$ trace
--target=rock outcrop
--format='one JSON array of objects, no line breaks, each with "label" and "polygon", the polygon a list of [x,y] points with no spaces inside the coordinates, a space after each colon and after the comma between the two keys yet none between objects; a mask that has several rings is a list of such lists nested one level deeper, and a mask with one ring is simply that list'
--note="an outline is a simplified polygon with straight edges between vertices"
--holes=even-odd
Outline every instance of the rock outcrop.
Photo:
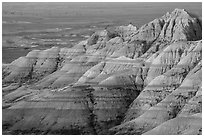
[{"label": "rock outcrop", "polygon": [[198,19],[190,16],[186,10],[176,9],[171,13],[169,13],[146,24],[139,28],[130,24],[126,26],[115,27],[113,30],[107,29],[95,32],[92,36],[85,40],[70,48],[61,48],[55,47],[45,50],[34,50],[29,53],[25,57],[21,57],[11,63],[2,66],[3,118],[3,134],[138,134],[202,134],[202,104],[202,36],[201,25]]}]

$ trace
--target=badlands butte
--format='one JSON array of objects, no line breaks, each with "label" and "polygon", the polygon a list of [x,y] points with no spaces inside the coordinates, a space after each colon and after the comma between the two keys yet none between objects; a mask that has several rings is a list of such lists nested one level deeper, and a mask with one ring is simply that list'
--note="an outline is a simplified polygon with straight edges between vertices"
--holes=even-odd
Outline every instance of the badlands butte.
[{"label": "badlands butte", "polygon": [[2,65],[2,106],[2,118],[3,134],[112,134],[137,134],[135,135],[172,134],[182,135],[189,134],[202,134],[202,27],[201,22],[195,17],[183,9],[175,9],[175,10],[138,28],[130,23],[128,26],[117,26],[96,32],[86,40],[81,42],[70,48],[61,48],[55,47],[45,50],[34,50],[30,52],[25,56],[17,59],[11,63]]}]

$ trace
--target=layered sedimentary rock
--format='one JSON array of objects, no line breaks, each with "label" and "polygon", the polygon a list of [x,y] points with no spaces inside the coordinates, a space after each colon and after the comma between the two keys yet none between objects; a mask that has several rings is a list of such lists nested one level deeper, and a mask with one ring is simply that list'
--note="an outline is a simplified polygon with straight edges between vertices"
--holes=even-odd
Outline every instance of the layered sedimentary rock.
[{"label": "layered sedimentary rock", "polygon": [[[201,30],[202,30],[200,23],[198,19],[190,16],[187,11],[186,11],[183,9],[175,9],[172,13],[168,13],[162,17],[154,20],[147,25],[149,27],[143,27],[148,30],[144,31],[145,30],[140,30],[145,34],[149,32],[149,31],[153,31],[152,35],[149,36],[150,40],[151,38],[152,45],[149,49],[146,54],[142,55],[145,57],[149,57],[151,54],[156,52],[162,49],[166,46],[167,43],[170,43],[176,41],[181,41],[185,40],[190,41],[195,40],[199,40],[202,38],[201,34],[202,34]],[[159,27],[154,27],[156,26],[161,26]],[[159,28],[160,29],[155,29],[155,28]],[[148,37],[146,36],[143,39]],[[137,34],[135,37],[137,38]],[[140,34],[139,32],[138,35]]]},{"label": "layered sedimentary rock", "polygon": [[200,113],[199,113],[186,117],[177,117],[166,122],[151,130],[143,134],[146,135],[167,135],[165,134],[172,135],[202,135],[202,123],[200,122],[202,119],[202,114]]},{"label": "layered sedimentary rock", "polygon": [[137,32],[138,28],[130,23],[128,26],[120,26],[116,28],[116,32],[126,41],[130,40],[131,36],[135,34]]},{"label": "layered sedimentary rock", "polygon": [[107,29],[95,32],[90,38],[79,43],[71,48],[61,48],[55,47],[45,50],[35,50],[30,52],[27,56],[19,58],[11,63],[2,66],[3,118],[3,133],[6,134],[201,134],[202,130],[201,117],[202,92],[201,88],[202,78],[202,36],[201,25],[198,19],[190,16],[185,10],[176,9],[171,13],[169,13],[146,24],[139,28],[130,24],[126,26],[115,27],[113,30]]},{"label": "layered sedimentary rock", "polygon": [[201,85],[202,74],[201,61],[193,70],[189,72],[182,84],[176,89],[162,100],[157,101],[159,102],[154,103],[154,102],[150,100],[150,102],[152,102],[155,104],[150,104],[149,108],[144,107],[146,110],[139,116],[130,121],[124,123],[113,129],[117,131],[117,134],[124,134],[128,132],[130,134],[142,134],[152,129],[166,121],[170,119],[175,118],[180,111],[181,111],[184,106],[191,98],[195,96],[199,89]]},{"label": "layered sedimentary rock", "polygon": [[[151,65],[148,72],[146,80],[153,79],[144,89],[140,94],[134,101],[131,106],[131,107],[127,113],[125,121],[127,121],[136,117],[137,117],[143,113],[143,112],[163,99],[168,95],[175,89],[179,87],[182,83],[189,71],[193,69],[200,60],[201,62],[201,44],[200,42],[201,41],[189,44],[190,49],[186,44],[185,47],[189,52],[184,53],[181,60],[175,65],[172,64],[171,69],[169,67],[167,72],[166,68],[162,69],[163,65],[164,67],[168,66],[163,63],[159,63],[158,65]],[[164,50],[164,54],[161,53],[160,55],[169,55],[170,53],[170,58],[169,56],[165,59],[164,60],[170,63],[172,59],[174,52],[167,52],[166,54],[166,50]],[[168,48],[172,46],[178,48],[183,45],[176,45],[179,44],[184,44],[179,42],[179,43],[171,45]],[[159,59],[157,58],[156,57],[152,64],[162,59],[158,55]],[[172,60],[175,61],[175,59]]]}]

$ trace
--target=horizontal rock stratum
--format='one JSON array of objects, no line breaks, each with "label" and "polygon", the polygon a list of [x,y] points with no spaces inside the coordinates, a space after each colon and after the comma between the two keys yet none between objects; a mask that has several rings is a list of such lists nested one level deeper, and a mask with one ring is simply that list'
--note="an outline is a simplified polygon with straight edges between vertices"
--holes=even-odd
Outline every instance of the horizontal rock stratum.
[{"label": "horizontal rock stratum", "polygon": [[138,135],[145,134],[174,134],[178,135],[193,134],[202,134],[202,28],[201,23],[197,18],[193,17],[186,11],[182,9],[175,9],[174,11],[152,21],[139,28],[131,24],[98,31],[86,40],[80,42],[71,48],[62,48],[54,47],[44,50],[34,50],[10,63],[2,66],[2,82],[3,86],[2,91],[3,97],[2,116],[3,134],[133,134]]}]

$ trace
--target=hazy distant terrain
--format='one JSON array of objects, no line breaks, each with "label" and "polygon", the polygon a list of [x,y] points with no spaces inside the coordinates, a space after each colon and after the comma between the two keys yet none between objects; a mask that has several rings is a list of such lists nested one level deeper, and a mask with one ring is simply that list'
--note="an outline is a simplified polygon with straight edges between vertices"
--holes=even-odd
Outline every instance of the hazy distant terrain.
[{"label": "hazy distant terrain", "polygon": [[201,17],[202,15],[201,8],[201,4],[197,3],[26,3],[22,4],[18,3],[3,3],[3,20],[6,19],[4,17],[16,15],[14,16],[20,16],[24,17],[24,21],[29,20],[29,17],[32,17],[34,22],[48,23],[50,20],[49,24],[59,24],[57,25],[75,23],[76,25],[79,24],[107,22],[112,22],[118,24],[124,24],[130,21],[139,27],[140,26],[154,19],[155,18],[164,14],[168,11],[172,11],[176,8],[184,8]]}]

